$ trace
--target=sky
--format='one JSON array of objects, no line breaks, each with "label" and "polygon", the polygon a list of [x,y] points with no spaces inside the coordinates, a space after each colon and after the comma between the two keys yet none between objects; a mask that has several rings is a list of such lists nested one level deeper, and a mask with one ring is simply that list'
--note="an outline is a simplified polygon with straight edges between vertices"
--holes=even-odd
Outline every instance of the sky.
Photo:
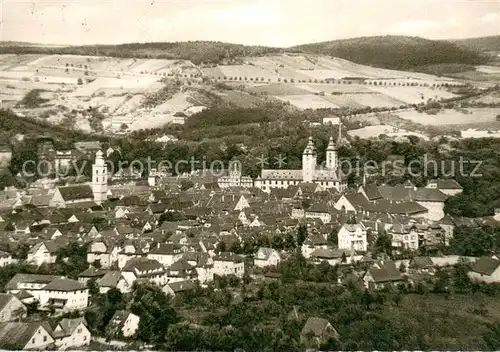
[{"label": "sky", "polygon": [[417,36],[432,39],[450,39],[496,35],[500,34],[500,0],[267,0],[49,0],[0,0],[0,40],[52,44],[76,45],[93,44],[114,44],[136,42],[170,42],[194,40],[208,40],[253,45],[284,47],[300,44],[363,36],[386,35],[402,35]]}]

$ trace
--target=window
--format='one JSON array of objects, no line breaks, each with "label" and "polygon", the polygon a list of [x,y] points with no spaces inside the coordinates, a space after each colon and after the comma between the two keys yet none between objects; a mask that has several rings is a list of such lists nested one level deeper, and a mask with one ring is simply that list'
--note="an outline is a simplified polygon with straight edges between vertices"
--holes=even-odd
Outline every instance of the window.
[{"label": "window", "polygon": [[47,342],[47,336],[44,336],[43,338],[43,342]]},{"label": "window", "polygon": [[77,330],[77,334],[78,332],[79,334],[82,332],[82,328],[80,328]]},{"label": "window", "polygon": [[35,344],[35,338],[32,338],[31,343],[34,344]]}]

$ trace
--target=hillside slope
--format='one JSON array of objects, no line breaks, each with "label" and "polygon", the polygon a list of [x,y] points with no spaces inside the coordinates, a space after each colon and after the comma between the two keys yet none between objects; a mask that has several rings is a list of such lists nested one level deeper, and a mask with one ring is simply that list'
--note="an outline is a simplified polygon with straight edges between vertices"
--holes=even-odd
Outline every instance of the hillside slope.
[{"label": "hillside slope", "polygon": [[342,58],[361,64],[384,68],[410,70],[416,70],[427,65],[446,64],[462,64],[473,65],[482,63],[483,59],[479,53],[446,41],[435,41],[416,37],[394,36],[380,36],[378,37],[365,37],[300,45],[286,49],[261,46],[253,46],[207,41],[178,42],[174,43],[136,43],[116,45],[76,46],[60,48],[34,46],[25,44],[17,45],[0,45],[0,53],[33,54],[65,54],[99,56],[106,56],[126,58],[171,59],[191,60],[194,64],[207,63],[220,63],[236,58],[262,56],[287,51],[320,54]]},{"label": "hillside slope", "polygon": [[500,51],[500,34],[495,36],[489,36],[485,37],[471,38],[456,40],[450,40],[450,42],[454,43],[461,46],[468,48],[468,49],[477,51],[484,52]]},{"label": "hillside slope", "polygon": [[188,42],[176,42],[136,43],[113,45],[97,45],[64,47],[62,48],[40,47],[25,44],[19,45],[0,45],[0,54],[8,53],[25,54],[64,54],[94,56],[103,56],[123,58],[173,59],[178,59],[189,60],[195,64],[206,63],[219,63],[226,59],[249,56],[261,56],[270,53],[278,53],[284,49],[261,46],[249,46],[211,41],[190,41]]},{"label": "hillside slope", "polygon": [[435,41],[416,37],[394,36],[380,36],[376,37],[365,37],[300,45],[289,49],[296,51],[326,55],[347,59],[356,63],[378,67],[405,70],[418,70],[430,65],[447,64],[460,64],[473,65],[483,63],[484,59],[479,53],[446,41]]}]

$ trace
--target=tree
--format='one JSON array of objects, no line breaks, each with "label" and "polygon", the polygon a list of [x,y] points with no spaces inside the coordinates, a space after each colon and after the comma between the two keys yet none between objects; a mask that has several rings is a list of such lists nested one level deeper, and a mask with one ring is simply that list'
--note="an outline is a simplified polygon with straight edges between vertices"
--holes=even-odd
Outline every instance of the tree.
[{"label": "tree", "polygon": [[297,231],[297,244],[298,248],[300,248],[306,239],[308,235],[307,231],[307,227],[304,225],[300,225]]},{"label": "tree", "polygon": [[146,342],[159,344],[165,342],[169,325],[177,323],[180,320],[172,305],[171,298],[164,293],[159,286],[149,283],[140,283],[134,283],[131,295],[130,308],[131,312],[139,316],[140,320],[137,337]]},{"label": "tree", "polygon": [[378,235],[374,248],[375,246],[375,251],[379,253],[385,253],[389,255],[392,253],[392,237],[388,234],[384,232],[382,232]]},{"label": "tree", "polygon": [[94,278],[90,278],[92,279],[88,280],[86,285],[89,290],[89,294],[91,295],[95,295],[99,294],[99,288],[96,282],[96,279]]}]

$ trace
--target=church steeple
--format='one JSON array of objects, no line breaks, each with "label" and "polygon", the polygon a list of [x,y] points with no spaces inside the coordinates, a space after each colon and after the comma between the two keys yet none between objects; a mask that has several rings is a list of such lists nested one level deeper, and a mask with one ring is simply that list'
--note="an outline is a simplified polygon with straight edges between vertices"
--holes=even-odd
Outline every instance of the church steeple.
[{"label": "church steeple", "polygon": [[107,200],[107,190],[108,192],[107,183],[108,179],[107,170],[107,166],[103,156],[103,152],[100,150],[96,153],[95,162],[92,167],[92,187],[94,198],[95,203],[100,204]]},{"label": "church steeple", "polygon": [[307,144],[304,150],[303,154],[302,163],[302,167],[303,181],[308,183],[313,182],[315,174],[317,160],[316,151],[312,137],[310,136]]},{"label": "church steeple", "polygon": [[337,147],[332,136],[331,136],[329,140],[328,146],[327,147],[327,151],[333,150],[337,150]]},{"label": "church steeple", "polygon": [[310,136],[307,144],[305,149],[304,150],[303,154],[309,154],[313,155],[316,154],[316,148],[315,148],[312,136]]},{"label": "church steeple", "polygon": [[336,170],[338,166],[338,155],[337,150],[338,150],[337,146],[334,142],[334,141],[333,137],[330,137],[328,147],[327,145],[326,154],[326,169],[331,170]]}]

